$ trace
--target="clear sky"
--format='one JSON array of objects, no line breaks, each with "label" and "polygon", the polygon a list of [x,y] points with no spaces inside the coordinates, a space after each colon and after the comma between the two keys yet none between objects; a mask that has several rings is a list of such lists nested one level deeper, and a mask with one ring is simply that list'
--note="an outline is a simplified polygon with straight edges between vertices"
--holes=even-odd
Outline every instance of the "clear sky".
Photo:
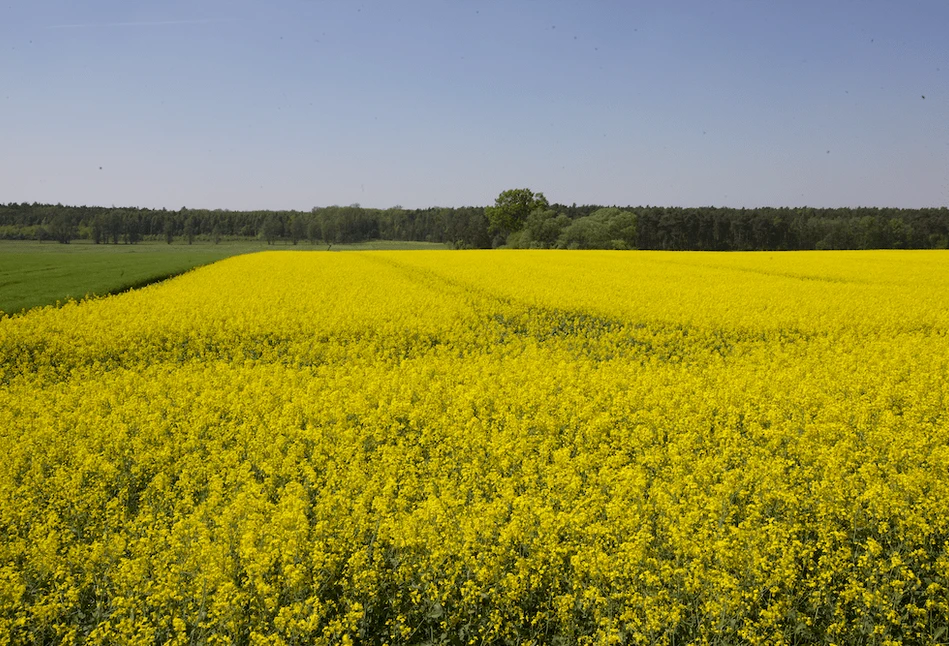
[{"label": "clear sky", "polygon": [[340,2],[329,0],[0,0],[0,201],[180,208],[282,209],[357,203],[372,207],[489,205],[504,188],[525,187],[544,192],[551,202],[633,205],[728,206],[941,206],[949,203],[949,1],[811,0],[705,0],[654,2],[529,0]]}]

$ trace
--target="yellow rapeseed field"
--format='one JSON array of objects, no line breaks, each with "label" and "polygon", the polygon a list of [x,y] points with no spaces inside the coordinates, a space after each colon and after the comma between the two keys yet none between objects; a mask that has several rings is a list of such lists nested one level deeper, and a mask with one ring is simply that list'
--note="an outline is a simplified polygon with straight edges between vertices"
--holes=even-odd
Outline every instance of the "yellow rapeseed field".
[{"label": "yellow rapeseed field", "polygon": [[942,252],[691,253],[478,251],[474,252],[261,253],[235,257],[144,290],[0,319],[0,643],[185,644],[928,644],[949,642],[949,254]]}]

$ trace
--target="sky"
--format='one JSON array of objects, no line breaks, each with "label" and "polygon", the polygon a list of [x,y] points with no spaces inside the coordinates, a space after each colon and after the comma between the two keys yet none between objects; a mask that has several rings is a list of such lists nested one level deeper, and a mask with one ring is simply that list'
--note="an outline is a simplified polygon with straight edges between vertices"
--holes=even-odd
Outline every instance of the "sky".
[{"label": "sky", "polygon": [[161,208],[298,209],[355,203],[377,208],[488,205],[505,189],[526,187],[544,193],[551,203],[687,206],[869,206],[915,208],[949,205],[949,2],[904,0],[694,0],[645,2],[594,0],[397,0],[354,2],[323,0],[0,0],[0,203],[30,202]]}]

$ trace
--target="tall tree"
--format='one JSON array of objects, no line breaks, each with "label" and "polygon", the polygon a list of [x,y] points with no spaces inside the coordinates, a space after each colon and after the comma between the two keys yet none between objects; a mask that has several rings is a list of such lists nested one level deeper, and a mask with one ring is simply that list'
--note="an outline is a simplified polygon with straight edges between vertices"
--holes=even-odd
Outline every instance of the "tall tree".
[{"label": "tall tree", "polygon": [[91,230],[93,240],[95,244],[100,244],[104,240],[107,242],[105,230],[105,226],[104,217],[100,214],[98,214],[93,218]]},{"label": "tall tree", "polygon": [[184,227],[184,235],[188,244],[190,245],[193,243],[196,232],[196,224],[194,216],[189,216],[185,222]]},{"label": "tall tree", "polygon": [[163,231],[167,244],[172,244],[174,237],[174,222],[173,218],[171,214],[166,214],[163,225]]},{"label": "tall tree", "polygon": [[141,240],[140,225],[137,215],[133,214],[127,214],[124,231],[125,244],[135,244]]},{"label": "tall tree", "polygon": [[310,243],[313,244],[322,238],[322,228],[318,219],[314,217],[309,220],[307,227],[307,237]]},{"label": "tall tree", "polygon": [[537,209],[547,209],[549,205],[547,200],[542,193],[535,193],[525,187],[522,189],[510,189],[502,192],[496,199],[494,206],[485,208],[485,214],[493,231],[505,235],[518,231],[523,228],[531,212]]},{"label": "tall tree", "polygon": [[123,211],[116,209],[108,213],[106,220],[106,235],[107,239],[111,240],[112,244],[118,244],[123,232],[125,225]]},{"label": "tall tree", "polygon": [[307,237],[306,223],[301,215],[295,215],[291,217],[289,228],[290,237],[294,245],[298,245],[299,241]]},{"label": "tall tree", "polygon": [[264,221],[262,228],[261,235],[266,241],[268,245],[272,245],[280,235],[282,228],[277,216],[275,213],[270,213]]}]

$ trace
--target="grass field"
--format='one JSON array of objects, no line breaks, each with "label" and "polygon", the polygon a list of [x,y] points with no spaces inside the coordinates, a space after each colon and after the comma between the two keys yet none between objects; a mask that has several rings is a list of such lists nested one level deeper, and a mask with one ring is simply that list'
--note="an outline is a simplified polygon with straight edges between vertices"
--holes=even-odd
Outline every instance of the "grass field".
[{"label": "grass field", "polygon": [[258,253],[232,257],[162,283],[109,298],[34,310],[0,323],[0,644],[664,644],[945,644],[949,602],[949,308],[949,255],[945,251],[756,253],[495,251],[463,252]]},{"label": "grass field", "polygon": [[[229,256],[275,248],[258,241],[228,241],[216,245],[208,242],[170,245],[163,242],[145,242],[134,245],[97,245],[84,241],[75,241],[67,245],[49,242],[0,241],[0,314],[14,314],[26,309],[89,296],[111,294],[147,284]],[[428,249],[445,247],[437,244],[385,241],[373,241],[359,244],[333,245],[331,250]],[[306,242],[296,246],[279,244],[278,248],[327,250],[327,245],[310,246]]]}]

